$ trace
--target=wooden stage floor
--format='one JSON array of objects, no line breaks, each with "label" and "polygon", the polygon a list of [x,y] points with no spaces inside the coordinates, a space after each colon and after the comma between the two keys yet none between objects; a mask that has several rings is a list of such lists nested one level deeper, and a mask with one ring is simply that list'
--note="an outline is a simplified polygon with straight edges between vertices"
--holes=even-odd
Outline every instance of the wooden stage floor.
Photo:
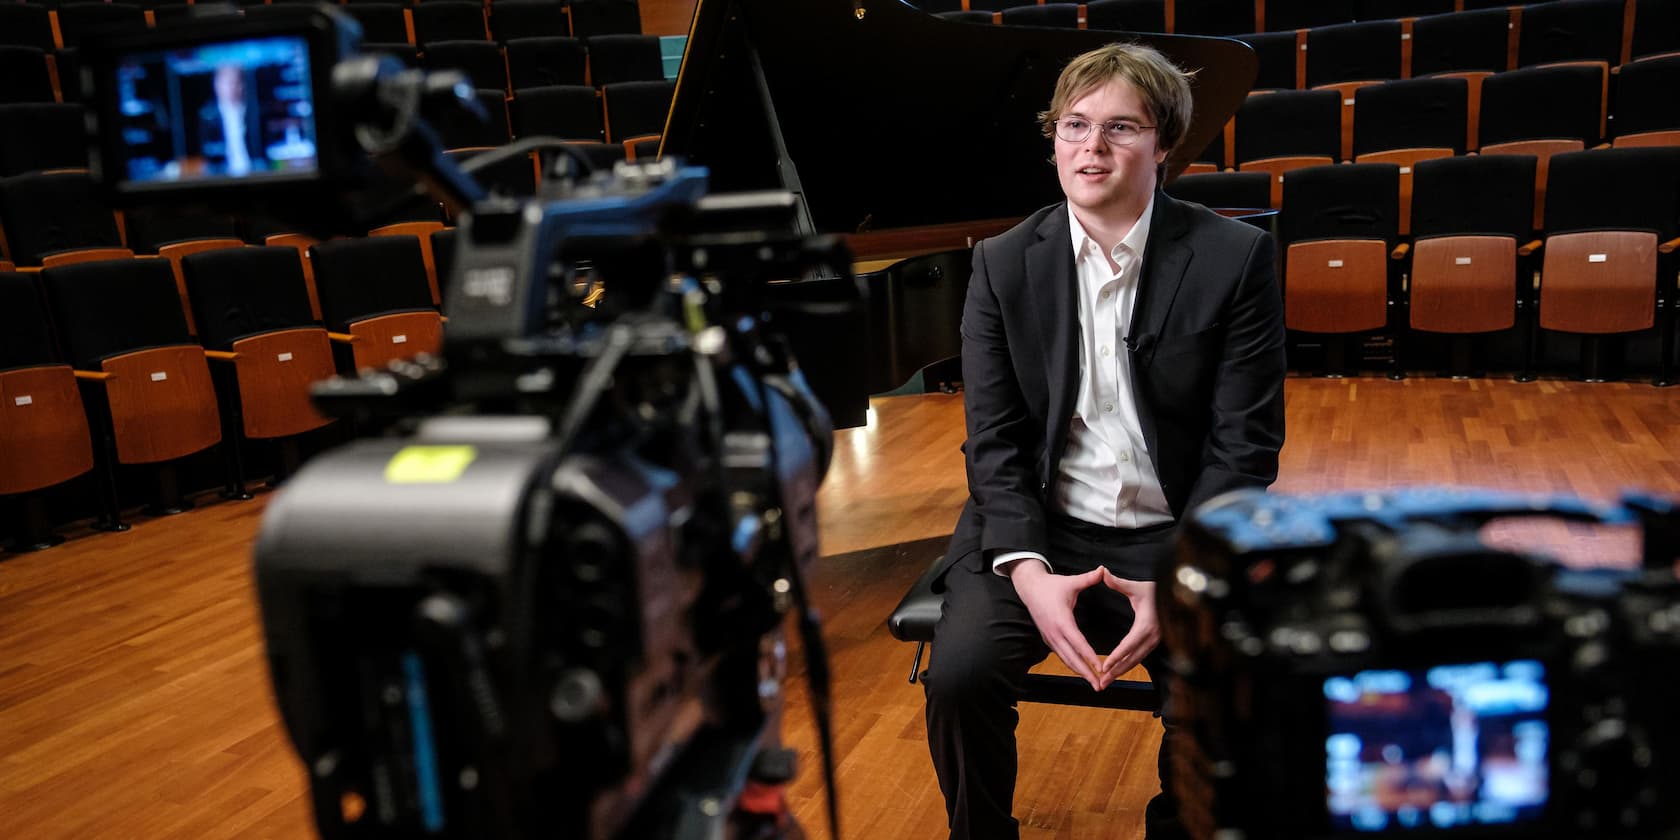
[{"label": "wooden stage floor", "polygon": [[[261,649],[248,552],[265,501],[221,502],[207,495],[194,512],[166,519],[142,519],[126,534],[79,534],[59,548],[31,555],[0,555],[0,838],[296,838],[313,836],[303,777],[274,709]],[[812,589],[825,617],[833,674],[844,835],[869,840],[943,837],[943,810],[926,751],[919,689],[905,683],[911,650],[888,637],[882,621],[920,571],[921,560],[882,547],[948,535],[964,497],[961,397],[930,395],[876,400],[871,426],[837,433],[837,459],[820,496],[824,553],[835,557],[813,572]],[[1308,492],[1427,483],[1471,484],[1608,498],[1627,486],[1680,495],[1680,392],[1640,384],[1293,378],[1287,383],[1288,437],[1278,491]],[[1155,722],[1145,714],[1024,705],[1021,718],[1022,774],[1015,805],[1027,840],[1092,840],[1141,836],[1141,808],[1152,792]],[[802,684],[792,684],[786,733],[806,759],[791,798],[812,839],[826,837],[811,722]],[[1591,561],[1609,548],[1570,546]]]}]

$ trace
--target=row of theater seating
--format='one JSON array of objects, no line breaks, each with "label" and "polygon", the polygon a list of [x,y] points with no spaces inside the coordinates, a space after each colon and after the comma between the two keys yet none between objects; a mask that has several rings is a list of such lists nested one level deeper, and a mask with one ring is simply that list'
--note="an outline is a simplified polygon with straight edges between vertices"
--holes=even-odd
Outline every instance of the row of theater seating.
[{"label": "row of theater seating", "polygon": [[[1287,324],[1291,331],[1345,337],[1383,331],[1401,345],[1406,337],[1424,333],[1454,336],[1461,350],[1468,335],[1522,330],[1524,371],[1534,365],[1533,329],[1583,336],[1584,376],[1601,377],[1605,336],[1654,333],[1659,345],[1657,382],[1672,382],[1674,323],[1680,297],[1680,148],[1627,148],[1564,153],[1551,157],[1547,201],[1537,224],[1532,199],[1539,161],[1532,155],[1479,155],[1422,160],[1412,165],[1410,207],[1400,202],[1401,167],[1388,162],[1303,167],[1282,177],[1282,206],[1277,223]],[[1165,187],[1169,194],[1212,206],[1254,206],[1270,198],[1272,177],[1268,172],[1183,175]],[[1397,371],[1406,363],[1398,350],[1393,357]],[[1344,362],[1327,357],[1328,368],[1341,368]],[[1455,366],[1472,364],[1460,352]]]},{"label": "row of theater seating", "polygon": [[[1502,49],[1491,64],[1468,69],[1496,70],[1517,67],[1520,53],[1530,56],[1523,64],[1559,60],[1538,55],[1558,48],[1576,54],[1568,56],[1618,63],[1638,57],[1680,49],[1680,11],[1672,0],[1554,0],[1540,3],[1523,0],[1268,0],[1091,0],[1081,3],[1028,0],[918,0],[920,9],[952,19],[973,22],[1242,37],[1260,33],[1286,33],[1357,22],[1428,19],[1426,35],[1449,25],[1448,16],[1457,13],[1482,13],[1473,24],[1462,24],[1479,44],[1485,36],[1510,49],[1509,64]],[[1494,32],[1485,28],[1489,20],[1497,21]]]},{"label": "row of theater seating", "polygon": [[[1555,0],[1549,3],[1442,13],[1413,18],[1373,19],[1270,32],[1239,31],[1229,34],[1252,45],[1260,61],[1256,89],[1316,88],[1344,83],[1399,79],[1442,73],[1488,73],[1565,61],[1601,61],[1613,67],[1640,58],[1680,51],[1680,4],[1672,0]],[[1001,12],[946,12],[947,18],[988,23],[994,14],[1000,23],[1159,32],[1135,17],[1114,17],[1105,4],[1132,0],[1099,0],[1088,4],[1023,5]],[[1327,9],[1351,4],[1321,3]]]},{"label": "row of theater seating", "polygon": [[[353,0],[343,10],[363,24],[365,41],[404,42],[414,44],[445,40],[504,40],[517,37],[560,36],[594,37],[606,34],[641,34],[640,8],[635,0],[502,0],[481,3],[476,0],[430,0],[424,3],[368,2]],[[46,50],[77,47],[89,31],[160,26],[194,15],[193,3],[188,0],[138,0],[134,2],[86,2],[44,3],[28,1],[0,3],[0,45],[28,46]],[[258,14],[266,2],[242,2],[245,14]],[[320,2],[316,0],[281,0],[285,2]]]},{"label": "row of theater seating", "polygon": [[[1542,157],[1540,190],[1543,197],[1546,156],[1608,144],[1614,146],[1680,145],[1680,99],[1672,95],[1680,86],[1680,55],[1647,59],[1624,65],[1620,74],[1610,74],[1602,63],[1582,62],[1526,68],[1471,79],[1452,75],[1362,85],[1348,95],[1332,90],[1253,92],[1191,167],[1192,172],[1232,169],[1282,174],[1290,169],[1339,161],[1392,162],[1407,166],[1421,159],[1474,152],[1535,154]],[[1282,194],[1275,186],[1269,205],[1276,206]]]},{"label": "row of theater seating", "polygon": [[[436,236],[390,235],[286,247],[246,247],[238,241],[211,243],[178,259],[124,258],[77,262],[26,273],[0,273],[0,495],[25,494],[66,482],[99,466],[107,507],[95,527],[121,528],[114,487],[118,467],[157,466],[158,506],[169,511],[181,507],[170,464],[220,444],[227,462],[230,495],[244,495],[242,447],[253,440],[294,440],[329,423],[308,402],[308,385],[334,373],[379,366],[439,348],[442,320],[428,286],[425,259],[434,245],[447,253],[448,230]],[[51,543],[48,518],[35,498],[24,544]]]}]

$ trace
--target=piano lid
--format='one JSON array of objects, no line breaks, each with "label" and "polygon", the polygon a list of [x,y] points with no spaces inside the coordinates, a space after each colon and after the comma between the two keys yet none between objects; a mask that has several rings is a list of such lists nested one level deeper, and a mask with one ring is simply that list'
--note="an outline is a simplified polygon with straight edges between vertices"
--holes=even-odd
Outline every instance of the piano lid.
[{"label": "piano lid", "polygon": [[712,168],[714,190],[789,189],[802,193],[815,231],[853,233],[1023,216],[1062,197],[1051,161],[1052,142],[1041,135],[1035,115],[1047,106],[1062,66],[1077,54],[1119,39],[1149,43],[1191,71],[1195,110],[1188,136],[1168,161],[1175,176],[1209,143],[1242,102],[1257,74],[1258,61],[1247,44],[1223,38],[972,24],[947,21],[893,0],[698,0],[661,150]]}]

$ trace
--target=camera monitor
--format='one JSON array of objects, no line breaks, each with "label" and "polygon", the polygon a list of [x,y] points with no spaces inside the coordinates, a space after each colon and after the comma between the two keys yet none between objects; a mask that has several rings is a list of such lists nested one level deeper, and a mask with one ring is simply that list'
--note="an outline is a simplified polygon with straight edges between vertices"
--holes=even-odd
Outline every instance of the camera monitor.
[{"label": "camera monitor", "polygon": [[1328,728],[1326,740],[1328,811],[1332,830],[1359,832],[1485,828],[1531,822],[1541,816],[1548,798],[1548,691],[1543,664],[1533,660],[1438,665],[1419,670],[1368,670],[1324,680]]},{"label": "camera monitor", "polygon": [[338,128],[330,92],[335,64],[354,51],[360,36],[353,23],[325,7],[281,7],[259,19],[228,14],[189,19],[168,29],[108,36],[87,49],[86,81],[93,93],[95,118],[93,159],[96,178],[119,196],[202,198],[219,193],[249,201],[251,186],[317,186],[350,172],[354,147]]},{"label": "camera monitor", "polygon": [[318,132],[308,42],[299,35],[277,35],[127,54],[116,65],[116,79],[122,122],[119,128],[124,153],[119,176],[129,182],[175,181],[206,178],[256,179],[314,175],[318,170]]}]

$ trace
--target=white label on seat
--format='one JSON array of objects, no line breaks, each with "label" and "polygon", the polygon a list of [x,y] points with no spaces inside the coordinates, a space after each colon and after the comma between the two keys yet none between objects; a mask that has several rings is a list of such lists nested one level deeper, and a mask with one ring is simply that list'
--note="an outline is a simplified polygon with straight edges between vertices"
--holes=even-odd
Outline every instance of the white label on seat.
[{"label": "white label on seat", "polygon": [[1472,257],[1455,257],[1455,265],[1472,265]]},{"label": "white label on seat", "polygon": [[392,344],[402,344],[407,342],[407,336],[403,334],[399,334],[392,337]]},{"label": "white label on seat", "polygon": [[277,355],[278,362],[287,362],[293,360],[293,353],[289,352],[284,352]]},{"label": "white label on seat", "polygon": [[150,373],[150,380],[156,382],[166,381],[168,377],[167,372],[161,371]]},{"label": "white label on seat", "polygon": [[1607,261],[1607,254],[1590,254],[1588,257],[1588,263],[1603,263]]},{"label": "white label on seat", "polygon": [[1340,268],[1344,266],[1344,261],[1339,259],[1333,259],[1328,261],[1328,268]]},{"label": "white label on seat", "polygon": [[1406,174],[1410,174],[1412,170],[1410,166],[1401,166],[1399,169],[1399,174],[1405,175]]},{"label": "white label on seat", "polygon": [[33,401],[32,396],[26,395],[16,397],[14,401],[17,406],[26,406],[31,405]]},{"label": "white label on seat", "polygon": [[1403,33],[1401,37],[1401,41],[1410,40],[1411,38],[1411,33]]},{"label": "white label on seat", "polygon": [[1343,100],[1343,105],[1348,107],[1352,107],[1355,103],[1354,99],[1350,97]]}]

